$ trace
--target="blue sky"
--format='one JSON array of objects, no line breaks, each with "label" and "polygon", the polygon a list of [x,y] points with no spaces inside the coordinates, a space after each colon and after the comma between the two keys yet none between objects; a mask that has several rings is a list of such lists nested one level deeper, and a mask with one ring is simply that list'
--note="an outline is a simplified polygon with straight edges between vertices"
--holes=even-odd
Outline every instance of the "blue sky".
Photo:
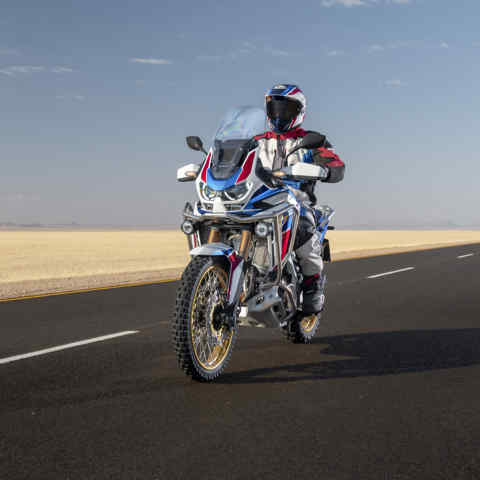
[{"label": "blue sky", "polygon": [[345,181],[338,185],[322,185],[316,190],[321,203],[329,203],[337,209],[337,225],[420,225],[447,222],[480,226],[478,211],[480,168],[478,158],[480,51],[480,3],[476,0],[337,0],[213,2],[173,1],[38,1],[3,0],[0,11],[0,221],[25,222],[177,226],[184,201],[194,197],[193,185],[175,183],[176,168],[202,158],[185,147],[185,135],[199,135],[208,143],[223,113],[233,105],[262,105],[265,91],[275,83],[298,83],[308,100],[306,127],[326,133],[347,165]]}]

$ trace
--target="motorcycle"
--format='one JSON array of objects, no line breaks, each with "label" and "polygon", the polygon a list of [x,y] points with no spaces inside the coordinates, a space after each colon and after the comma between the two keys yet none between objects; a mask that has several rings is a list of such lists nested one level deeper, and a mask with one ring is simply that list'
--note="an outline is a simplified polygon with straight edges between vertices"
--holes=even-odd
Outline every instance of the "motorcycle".
[{"label": "motorcycle", "polygon": [[[211,381],[219,376],[230,359],[240,325],[258,326],[281,329],[287,339],[295,343],[308,343],[318,330],[321,314],[311,315],[302,313],[301,272],[293,249],[298,226],[303,192],[299,190],[300,181],[320,179],[320,166],[302,162],[272,172],[273,184],[260,175],[259,148],[254,136],[265,132],[265,112],[256,107],[240,107],[227,113],[216,132],[212,147],[206,152],[200,137],[186,137],[187,144],[191,149],[202,152],[206,156],[202,164],[189,164],[177,170],[177,180],[181,182],[194,181],[199,200],[193,205],[186,203],[181,228],[187,237],[191,260],[183,273],[177,291],[172,326],[172,339],[179,366],[186,374],[196,380]],[[314,210],[316,217],[318,238],[322,245],[323,261],[330,261],[330,249],[326,235],[334,210],[327,205]],[[300,149],[313,149],[323,145],[323,136],[309,132],[291,152],[286,152],[283,165],[287,165],[288,156]]]}]

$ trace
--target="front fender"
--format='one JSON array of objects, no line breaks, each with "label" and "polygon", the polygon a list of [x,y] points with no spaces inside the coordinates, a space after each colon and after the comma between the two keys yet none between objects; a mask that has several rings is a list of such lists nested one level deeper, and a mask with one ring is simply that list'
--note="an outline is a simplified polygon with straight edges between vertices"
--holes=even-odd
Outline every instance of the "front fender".
[{"label": "front fender", "polygon": [[195,248],[190,251],[190,256],[224,256],[228,257],[233,251],[232,247],[223,243],[209,243],[211,244],[206,244]]},{"label": "front fender", "polygon": [[211,243],[194,248],[190,252],[190,256],[211,256],[224,257],[227,261],[229,268],[229,274],[227,295],[228,301],[228,307],[232,307],[236,305],[240,296],[243,284],[244,275],[243,268],[245,263],[243,258],[230,246],[223,243]]}]

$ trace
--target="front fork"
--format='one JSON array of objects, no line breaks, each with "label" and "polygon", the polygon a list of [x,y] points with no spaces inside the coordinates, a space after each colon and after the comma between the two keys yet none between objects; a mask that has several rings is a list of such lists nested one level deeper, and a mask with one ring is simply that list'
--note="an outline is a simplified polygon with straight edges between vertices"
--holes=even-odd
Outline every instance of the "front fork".
[{"label": "front fork", "polygon": [[234,249],[227,257],[230,267],[228,290],[227,299],[228,297],[227,309],[235,308],[238,304],[241,295],[244,282],[246,266],[246,260],[251,247],[252,233],[249,229],[243,229],[241,235],[240,245],[237,253]]},{"label": "front fork", "polygon": [[227,256],[230,268],[227,295],[227,304],[223,310],[222,314],[222,320],[227,326],[231,328],[235,327],[239,313],[239,304],[244,283],[246,265],[246,259],[251,246],[252,234],[250,230],[244,229],[242,232],[240,245],[238,253],[234,250]]},{"label": "front fork", "polygon": [[[228,277],[227,300],[226,304],[221,314],[223,322],[231,327],[235,326],[239,311],[239,304],[242,292],[247,265],[246,261],[251,247],[252,237],[252,231],[248,228],[241,230],[241,237],[238,251],[234,250],[231,246],[221,243],[221,235],[218,227],[212,226],[209,232],[208,243],[191,249],[190,254],[193,256],[200,256],[217,257],[225,266],[229,273]],[[192,235],[197,235],[197,231]]]}]

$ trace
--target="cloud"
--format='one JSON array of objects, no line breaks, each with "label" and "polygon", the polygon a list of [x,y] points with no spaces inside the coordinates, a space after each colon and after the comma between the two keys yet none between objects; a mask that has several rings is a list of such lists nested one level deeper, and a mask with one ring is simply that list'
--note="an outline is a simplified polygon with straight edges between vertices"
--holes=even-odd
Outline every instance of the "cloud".
[{"label": "cloud", "polygon": [[82,102],[87,98],[83,95],[73,94],[75,95],[57,95],[55,98],[58,100],[70,100]]},{"label": "cloud", "polygon": [[392,79],[384,82],[384,85],[388,87],[403,87],[407,86],[407,83],[399,79]]},{"label": "cloud", "polygon": [[445,42],[442,42],[440,45],[441,48],[447,49],[449,48],[449,44]]},{"label": "cloud", "polygon": [[15,66],[11,66],[0,69],[0,73],[9,76],[14,77],[20,74],[26,75],[36,73],[43,72],[47,69],[43,66],[39,66],[23,65],[21,66],[17,65]]},{"label": "cloud", "polygon": [[400,41],[396,42],[393,42],[388,44],[387,47],[393,49],[406,48],[414,46],[412,41]]},{"label": "cloud", "polygon": [[293,56],[294,54],[290,52],[284,50],[267,47],[264,51],[274,56],[281,57],[286,57]]},{"label": "cloud", "polygon": [[341,5],[347,7],[352,7],[368,5],[370,3],[372,3],[368,0],[322,0],[321,5],[324,7],[331,7],[337,5]]},{"label": "cloud", "polygon": [[154,65],[167,65],[172,64],[172,61],[166,59],[152,58],[130,58],[130,62],[135,63],[147,64]]},{"label": "cloud", "polygon": [[251,50],[255,50],[256,48],[256,47],[253,43],[246,41],[244,42],[243,43],[243,47],[245,47],[247,49]]},{"label": "cloud", "polygon": [[321,3],[322,6],[327,8],[336,6],[353,7],[372,6],[384,4],[386,5],[391,4],[405,5],[413,3],[413,0],[322,0]]},{"label": "cloud", "polygon": [[20,55],[20,54],[19,50],[10,48],[0,48],[0,55]]},{"label": "cloud", "polygon": [[332,57],[341,56],[345,54],[346,53],[342,50],[331,50],[327,52],[327,56]]},{"label": "cloud", "polygon": [[385,47],[381,45],[377,44],[373,44],[375,45],[371,45],[368,49],[368,53],[376,53],[381,52],[385,50]]},{"label": "cloud", "polygon": [[72,73],[74,70],[72,68],[68,67],[57,66],[50,69],[52,70],[49,70],[53,73],[59,74],[66,73]]},{"label": "cloud", "polygon": [[19,75],[28,75],[36,73],[47,72],[58,74],[71,73],[74,71],[71,67],[57,66],[49,68],[45,66],[19,65],[13,65],[15,66],[10,66],[0,69],[0,74],[6,75],[11,77],[15,77]]},{"label": "cloud", "polygon": [[388,49],[392,50],[404,48],[412,48],[415,46],[415,42],[409,41],[398,41],[394,42],[391,42],[385,45],[377,44],[370,45],[367,50],[369,54],[373,54],[382,52]]}]

